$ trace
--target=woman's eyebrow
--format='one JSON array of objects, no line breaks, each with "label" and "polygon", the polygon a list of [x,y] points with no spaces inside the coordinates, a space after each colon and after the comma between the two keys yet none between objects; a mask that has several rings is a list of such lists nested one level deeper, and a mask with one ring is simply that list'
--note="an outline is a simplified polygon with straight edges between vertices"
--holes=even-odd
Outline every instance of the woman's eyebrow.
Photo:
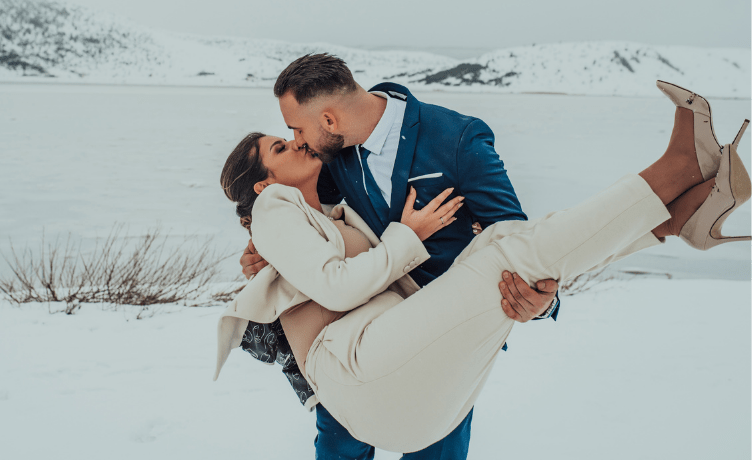
[{"label": "woman's eyebrow", "polygon": [[278,144],[283,143],[283,140],[278,140],[274,142],[270,147],[270,151],[274,149],[274,147]]}]

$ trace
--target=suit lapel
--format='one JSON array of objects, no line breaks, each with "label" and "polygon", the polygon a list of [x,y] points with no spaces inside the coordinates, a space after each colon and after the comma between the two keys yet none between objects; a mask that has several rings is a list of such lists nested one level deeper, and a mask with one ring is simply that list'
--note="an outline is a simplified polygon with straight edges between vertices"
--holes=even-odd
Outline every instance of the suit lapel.
[{"label": "suit lapel", "polygon": [[389,220],[399,222],[401,217],[404,206],[407,193],[407,183],[415,152],[420,124],[419,119],[419,103],[406,89],[407,103],[402,126],[396,159],[393,170],[392,177],[392,190]]},{"label": "suit lapel", "polygon": [[345,155],[341,155],[347,176],[349,180],[349,186],[352,190],[352,194],[354,199],[350,201],[351,205],[360,204],[362,217],[368,222],[375,233],[381,234],[385,228],[373,207],[365,189],[363,182],[363,174],[355,147],[350,147],[349,152]]}]

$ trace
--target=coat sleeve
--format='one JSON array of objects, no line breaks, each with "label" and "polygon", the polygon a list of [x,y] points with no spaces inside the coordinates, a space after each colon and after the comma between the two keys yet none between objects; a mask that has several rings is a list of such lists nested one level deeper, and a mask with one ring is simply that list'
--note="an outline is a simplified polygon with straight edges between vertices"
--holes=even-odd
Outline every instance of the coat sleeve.
[{"label": "coat sleeve", "polygon": [[503,162],[494,147],[494,135],[488,125],[479,119],[475,119],[467,126],[462,135],[458,147],[457,157],[458,179],[460,190],[455,192],[465,197],[464,202],[468,210],[480,224],[484,228],[496,222],[508,220],[527,220],[508,176]]},{"label": "coat sleeve", "polygon": [[290,192],[281,193],[265,190],[254,205],[252,230],[256,247],[261,255],[291,284],[300,292],[331,311],[348,311],[363,304],[375,295],[384,291],[391,284],[425,261],[430,257],[423,244],[413,231],[403,224],[392,222],[383,234],[381,242],[375,247],[352,258],[344,258],[334,243],[327,241],[317,229],[313,227],[307,215],[294,200],[288,199]]}]

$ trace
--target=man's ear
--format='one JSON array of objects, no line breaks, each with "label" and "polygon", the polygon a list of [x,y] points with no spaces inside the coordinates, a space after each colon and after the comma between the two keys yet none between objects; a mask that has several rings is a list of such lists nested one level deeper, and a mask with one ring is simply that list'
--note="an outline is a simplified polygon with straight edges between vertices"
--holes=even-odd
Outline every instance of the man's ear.
[{"label": "man's ear", "polygon": [[338,120],[332,112],[328,111],[323,111],[319,118],[321,127],[327,132],[333,134],[337,132],[338,126]]}]

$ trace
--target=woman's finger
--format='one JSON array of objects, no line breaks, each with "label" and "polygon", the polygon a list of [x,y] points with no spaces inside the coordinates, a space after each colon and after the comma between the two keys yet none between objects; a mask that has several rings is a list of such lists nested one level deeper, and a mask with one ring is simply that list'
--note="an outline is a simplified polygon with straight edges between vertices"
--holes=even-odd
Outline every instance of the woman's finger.
[{"label": "woman's finger", "polygon": [[455,188],[448,188],[441,193],[426,205],[423,209],[430,213],[435,212],[439,207],[452,192]]},{"label": "woman's finger", "polygon": [[416,192],[414,187],[411,187],[407,196],[406,201],[403,212],[403,216],[411,212],[416,208],[414,208],[416,197]]},{"label": "woman's finger", "polygon": [[441,223],[443,219],[443,223],[436,229],[438,230],[442,228],[446,227],[458,219],[454,217],[446,218],[448,217],[444,217],[441,219],[440,220]]},{"label": "woman's finger", "polygon": [[[458,204],[452,207],[447,213],[442,216],[444,221],[446,222],[451,218],[452,218],[457,211],[463,206],[463,203],[458,203]],[[438,215],[441,215],[438,210],[438,212],[434,214]]]},{"label": "woman's finger", "polygon": [[453,214],[458,208],[458,204],[461,204],[464,198],[465,197],[459,196],[449,201],[437,209],[435,213],[441,216],[445,216],[452,211]]}]

